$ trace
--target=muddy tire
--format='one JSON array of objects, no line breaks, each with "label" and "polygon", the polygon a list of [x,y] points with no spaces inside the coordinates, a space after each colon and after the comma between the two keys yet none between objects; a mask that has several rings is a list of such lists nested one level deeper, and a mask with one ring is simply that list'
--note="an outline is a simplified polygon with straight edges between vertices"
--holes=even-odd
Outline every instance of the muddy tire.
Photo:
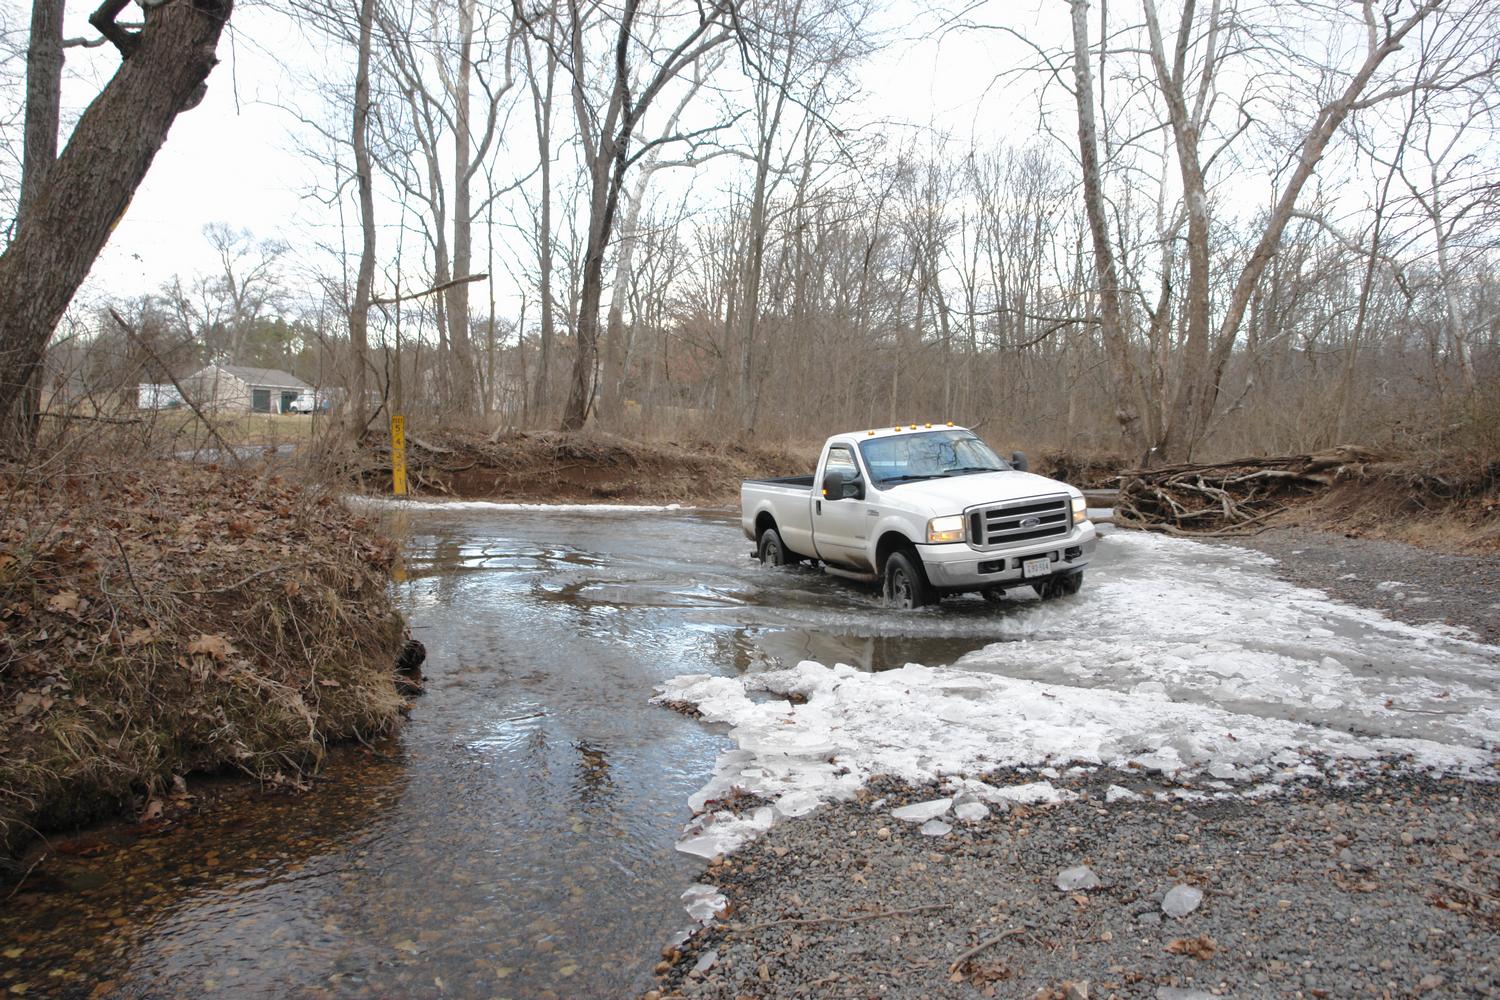
[{"label": "muddy tire", "polygon": [[800,557],[788,550],[776,527],[768,527],[760,534],[757,545],[757,556],[762,565],[776,567],[793,565],[800,561]]},{"label": "muddy tire", "polygon": [[883,596],[887,602],[898,609],[907,610],[923,607],[934,602],[938,598],[928,582],[918,557],[905,551],[897,551],[888,556],[883,575]]},{"label": "muddy tire", "polygon": [[1052,576],[1035,588],[1039,598],[1043,600],[1048,600],[1077,594],[1081,588],[1083,580],[1083,571],[1079,570]]}]

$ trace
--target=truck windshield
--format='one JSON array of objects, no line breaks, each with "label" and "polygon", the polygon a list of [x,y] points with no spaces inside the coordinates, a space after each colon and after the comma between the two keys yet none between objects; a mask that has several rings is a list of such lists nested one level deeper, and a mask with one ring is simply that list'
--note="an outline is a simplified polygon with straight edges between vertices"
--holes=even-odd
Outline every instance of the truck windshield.
[{"label": "truck windshield", "polygon": [[861,441],[859,447],[871,477],[876,483],[892,483],[1007,470],[1011,467],[971,432],[960,430],[942,430],[928,433],[905,434]]}]

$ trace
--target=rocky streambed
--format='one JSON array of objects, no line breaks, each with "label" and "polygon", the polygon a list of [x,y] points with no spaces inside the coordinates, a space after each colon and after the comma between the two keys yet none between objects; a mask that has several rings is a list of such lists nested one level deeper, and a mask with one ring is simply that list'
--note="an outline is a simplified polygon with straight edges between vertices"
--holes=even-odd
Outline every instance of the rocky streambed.
[{"label": "rocky streambed", "polygon": [[[778,825],[738,853],[709,867],[704,879],[724,893],[728,906],[718,919],[681,946],[665,949],[658,988],[646,997],[1136,998],[1496,996],[1500,985],[1500,785],[1393,775],[1351,788],[1320,781],[1291,786],[1270,798],[1181,801],[1168,788],[1136,786],[1137,799],[1123,793],[1120,773],[1102,770],[1066,772],[1051,783],[1072,800],[1040,805],[991,803],[983,815],[961,820],[950,809],[935,823],[893,818],[893,809],[948,793],[879,778],[854,799]],[[1035,772],[990,775],[995,785],[1036,782]]]}]

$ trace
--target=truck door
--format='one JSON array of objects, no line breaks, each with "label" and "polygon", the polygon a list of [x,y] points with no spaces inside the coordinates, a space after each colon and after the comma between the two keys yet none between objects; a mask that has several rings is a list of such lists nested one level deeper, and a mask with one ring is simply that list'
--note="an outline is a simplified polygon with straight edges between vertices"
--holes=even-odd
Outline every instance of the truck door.
[{"label": "truck door", "polygon": [[833,564],[864,570],[872,569],[867,552],[868,531],[875,518],[867,516],[867,503],[861,499],[822,496],[822,481],[829,471],[844,471],[858,477],[868,490],[867,478],[863,475],[852,447],[841,443],[829,447],[824,463],[815,480],[813,492],[813,539],[819,558]]}]

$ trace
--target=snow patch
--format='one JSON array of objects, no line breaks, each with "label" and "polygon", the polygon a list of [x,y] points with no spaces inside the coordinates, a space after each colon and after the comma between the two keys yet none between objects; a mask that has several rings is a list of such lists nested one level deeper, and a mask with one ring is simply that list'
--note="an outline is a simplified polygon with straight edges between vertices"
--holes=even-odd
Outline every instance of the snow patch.
[{"label": "snow patch", "polygon": [[[737,748],[723,755],[714,778],[692,799],[697,808],[735,789],[772,802],[745,818],[723,809],[698,816],[677,849],[704,858],[731,852],[783,817],[805,814],[822,802],[850,798],[873,775],[890,775],[918,784],[956,777],[966,800],[1032,804],[1060,802],[1072,795],[1046,780],[1000,788],[971,777],[1004,767],[1065,767],[1077,761],[1123,769],[1150,770],[1177,777],[1208,772],[1218,779],[1274,785],[1323,773],[1307,759],[1314,755],[1353,762],[1410,756],[1416,767],[1477,773],[1490,766],[1493,754],[1478,748],[1408,738],[1368,738],[1282,719],[1236,713],[1209,705],[1167,701],[1157,695],[1050,684],[983,673],[911,665],[875,674],[805,660],[793,669],[730,678],[694,675],[675,678],[660,686],[658,700],[695,705],[707,721],[727,723]],[[924,823],[947,813],[954,799],[944,798],[895,809],[893,816]],[[752,698],[757,692],[803,695],[804,704]],[[1159,794],[1186,800],[1206,798],[1208,793],[1176,789]]]}]

